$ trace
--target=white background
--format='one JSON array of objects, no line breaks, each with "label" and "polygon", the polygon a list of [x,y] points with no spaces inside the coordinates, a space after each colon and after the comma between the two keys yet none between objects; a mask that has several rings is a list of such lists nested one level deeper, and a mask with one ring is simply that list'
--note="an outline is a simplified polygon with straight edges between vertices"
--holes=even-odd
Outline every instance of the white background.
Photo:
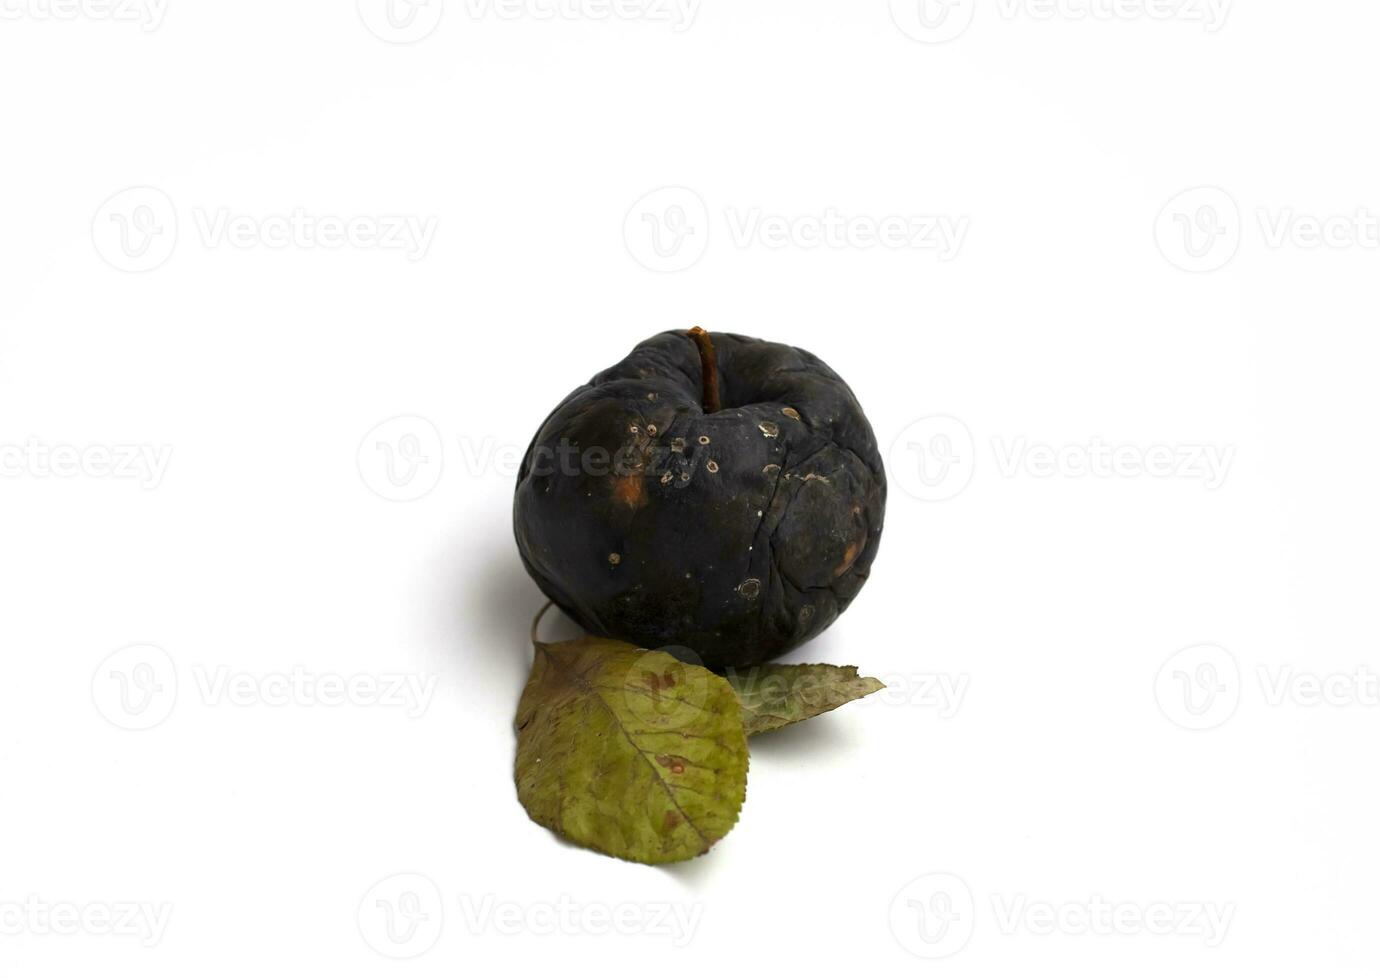
[{"label": "white background", "polygon": [[[1380,850],[1374,830],[1377,634],[1375,265],[1378,260],[1375,4],[1158,0],[1043,3],[790,0],[569,6],[422,5],[395,31],[378,3],[62,5],[65,0],[6,0],[1,24],[0,583],[5,623],[0,974],[10,977],[637,975],[683,977],[807,968],[822,975],[1371,976]],[[893,492],[871,584],[831,631],[790,659],[858,664],[892,690],[754,745],[747,803],[737,828],[708,856],[677,868],[643,868],[564,846],[526,818],[512,791],[512,715],[528,662],[525,632],[541,596],[521,571],[509,529],[515,457],[559,398],[654,331],[696,325],[783,340],[819,353],[854,386],[887,452]],[[337,704],[331,684],[416,684],[395,698],[359,687]],[[965,228],[957,249],[935,249],[928,227]],[[876,245],[869,229],[919,232]]]}]

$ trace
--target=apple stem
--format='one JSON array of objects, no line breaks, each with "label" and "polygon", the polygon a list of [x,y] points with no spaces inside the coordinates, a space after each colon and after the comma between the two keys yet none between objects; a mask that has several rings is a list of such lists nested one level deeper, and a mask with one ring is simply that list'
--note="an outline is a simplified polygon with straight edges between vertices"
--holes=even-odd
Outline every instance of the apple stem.
[{"label": "apple stem", "polygon": [[532,643],[534,647],[538,645],[537,634],[539,624],[546,613],[555,603],[549,600],[545,605],[543,605],[537,614],[532,623],[530,634]]},{"label": "apple stem", "polygon": [[698,347],[701,363],[703,383],[702,407],[707,415],[721,411],[719,383],[715,351],[709,333],[697,325],[687,333]]}]

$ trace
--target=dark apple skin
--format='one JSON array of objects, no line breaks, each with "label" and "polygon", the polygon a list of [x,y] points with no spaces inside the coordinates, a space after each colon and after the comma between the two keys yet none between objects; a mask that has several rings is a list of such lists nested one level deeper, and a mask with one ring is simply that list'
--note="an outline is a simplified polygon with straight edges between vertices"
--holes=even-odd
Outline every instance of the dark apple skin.
[{"label": "dark apple skin", "polygon": [[822,632],[845,610],[867,579],[881,539],[886,495],[885,473],[872,428],[848,385],[819,358],[798,348],[733,334],[713,334],[723,409],[705,414],[700,349],[685,331],[657,333],[637,346],[630,355],[566,397],[540,427],[519,470],[514,505],[515,536],[524,565],[545,594],[589,632],[649,648],[684,647],[713,669],[751,665],[781,655]]}]

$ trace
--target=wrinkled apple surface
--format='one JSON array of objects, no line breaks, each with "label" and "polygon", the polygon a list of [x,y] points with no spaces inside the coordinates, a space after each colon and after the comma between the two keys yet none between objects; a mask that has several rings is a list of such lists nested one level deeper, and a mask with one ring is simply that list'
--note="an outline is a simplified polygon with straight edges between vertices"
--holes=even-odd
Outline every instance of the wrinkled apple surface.
[{"label": "wrinkled apple surface", "polygon": [[823,631],[849,605],[866,580],[880,542],[886,497],[885,476],[874,433],[850,388],[820,358],[798,348],[732,334],[713,334],[722,409],[706,413],[701,352],[689,334],[672,331],[650,337],[621,362],[572,392],[541,425],[519,469],[514,507],[515,534],[523,562],[542,590],[587,631],[650,648],[686,647],[708,667],[746,666],[780,655]]}]

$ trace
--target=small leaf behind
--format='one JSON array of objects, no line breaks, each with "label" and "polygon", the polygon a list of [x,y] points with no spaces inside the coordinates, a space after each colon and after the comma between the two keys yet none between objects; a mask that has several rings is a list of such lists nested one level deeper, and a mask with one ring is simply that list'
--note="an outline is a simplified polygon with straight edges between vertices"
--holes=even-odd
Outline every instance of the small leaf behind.
[{"label": "small leaf behind", "polygon": [[744,727],[749,736],[773,730],[819,715],[884,688],[885,684],[875,678],[858,676],[858,668],[819,664],[797,665],[766,664],[740,671],[730,671],[727,677],[740,701]]},{"label": "small leaf behind", "polygon": [[737,699],[729,683],[706,669],[677,661],[668,654],[594,636],[574,641],[535,645],[533,669],[518,706],[516,780],[519,798],[533,820],[574,843],[624,859],[652,864],[684,860],[704,853],[734,826],[746,793],[747,745]]}]

